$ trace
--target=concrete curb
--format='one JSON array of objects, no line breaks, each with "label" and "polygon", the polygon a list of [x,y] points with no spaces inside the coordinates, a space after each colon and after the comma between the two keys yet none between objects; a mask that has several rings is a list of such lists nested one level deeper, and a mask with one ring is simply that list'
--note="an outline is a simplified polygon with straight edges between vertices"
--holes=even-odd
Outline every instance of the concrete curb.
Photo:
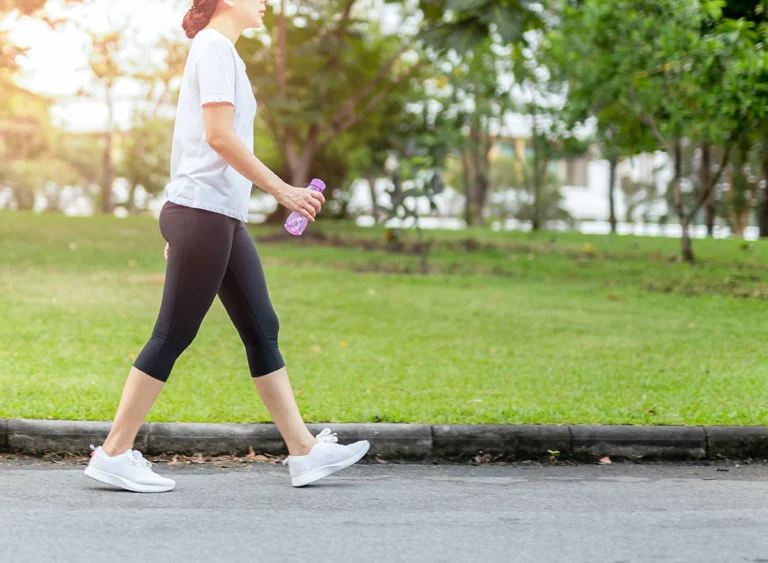
[{"label": "concrete curb", "polygon": [[574,456],[581,459],[597,459],[605,455],[619,458],[636,459],[703,459],[707,457],[707,436],[704,427],[662,426],[571,426]]},{"label": "concrete curb", "polygon": [[[91,444],[100,445],[106,437],[111,426],[111,422],[91,421],[73,421],[12,419],[6,421],[7,427],[7,449],[20,452],[43,453],[54,452],[79,453],[88,451]],[[136,442],[136,448],[140,450],[148,446],[149,424],[145,423],[140,430]]]},{"label": "concrete curb", "polygon": [[[367,423],[344,423],[340,424],[309,424],[313,434],[329,426],[338,433],[343,444],[365,438],[372,442],[371,455],[393,458],[418,458],[469,459],[479,454],[489,454],[507,459],[532,459],[554,455],[559,458],[594,461],[606,455],[616,459],[647,460],[682,460],[768,458],[768,427],[619,426],[493,425],[446,425]],[[276,426],[268,424],[144,423],[139,433],[136,448],[149,454],[170,453],[202,453],[207,455],[245,453],[251,448],[257,453],[279,455],[287,453]],[[76,421],[0,419],[0,451],[40,453],[86,453],[90,444],[100,444],[108,433],[111,423],[98,421]]]},{"label": "concrete curb", "polygon": [[8,449],[8,420],[4,419],[0,419],[0,452],[4,449]]}]

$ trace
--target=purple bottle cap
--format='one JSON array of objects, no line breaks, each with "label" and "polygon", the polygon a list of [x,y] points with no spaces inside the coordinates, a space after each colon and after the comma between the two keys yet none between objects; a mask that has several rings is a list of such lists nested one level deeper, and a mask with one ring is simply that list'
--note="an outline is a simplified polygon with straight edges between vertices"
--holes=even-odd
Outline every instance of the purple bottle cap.
[{"label": "purple bottle cap", "polygon": [[326,187],[326,184],[321,180],[317,178],[313,178],[310,184],[310,186],[315,187],[317,190],[322,192]]}]

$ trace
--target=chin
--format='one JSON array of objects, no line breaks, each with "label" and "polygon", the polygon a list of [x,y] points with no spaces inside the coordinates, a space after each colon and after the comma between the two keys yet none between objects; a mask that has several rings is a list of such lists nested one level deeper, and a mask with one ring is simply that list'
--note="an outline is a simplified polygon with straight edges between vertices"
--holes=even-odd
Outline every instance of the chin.
[{"label": "chin", "polygon": [[262,14],[258,13],[251,21],[251,25],[248,27],[255,28],[261,28],[263,25],[264,16]]}]

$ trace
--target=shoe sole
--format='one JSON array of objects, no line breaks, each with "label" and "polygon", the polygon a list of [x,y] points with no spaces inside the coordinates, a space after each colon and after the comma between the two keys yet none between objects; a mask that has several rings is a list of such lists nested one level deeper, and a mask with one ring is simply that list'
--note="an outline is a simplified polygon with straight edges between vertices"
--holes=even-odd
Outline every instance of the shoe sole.
[{"label": "shoe sole", "polygon": [[107,473],[90,466],[84,470],[85,475],[99,482],[133,492],[144,493],[155,493],[171,491],[176,485],[141,485],[120,477],[116,475]]},{"label": "shoe sole", "polygon": [[370,448],[369,444],[355,455],[347,459],[332,465],[325,466],[301,475],[293,478],[291,482],[293,487],[302,487],[315,482],[334,473],[346,468],[357,462],[365,456]]}]

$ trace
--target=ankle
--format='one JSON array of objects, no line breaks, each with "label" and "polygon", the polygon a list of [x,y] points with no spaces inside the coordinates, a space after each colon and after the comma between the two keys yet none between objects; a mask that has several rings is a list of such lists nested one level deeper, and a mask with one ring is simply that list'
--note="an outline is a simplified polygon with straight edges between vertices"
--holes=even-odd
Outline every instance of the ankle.
[{"label": "ankle", "polygon": [[132,447],[132,444],[129,446],[105,443],[102,446],[102,450],[110,457],[118,456],[133,448]]},{"label": "ankle", "polygon": [[308,439],[297,442],[296,443],[288,444],[289,455],[294,456],[303,456],[308,455],[311,450],[316,443],[316,439],[312,438],[310,440]]}]

